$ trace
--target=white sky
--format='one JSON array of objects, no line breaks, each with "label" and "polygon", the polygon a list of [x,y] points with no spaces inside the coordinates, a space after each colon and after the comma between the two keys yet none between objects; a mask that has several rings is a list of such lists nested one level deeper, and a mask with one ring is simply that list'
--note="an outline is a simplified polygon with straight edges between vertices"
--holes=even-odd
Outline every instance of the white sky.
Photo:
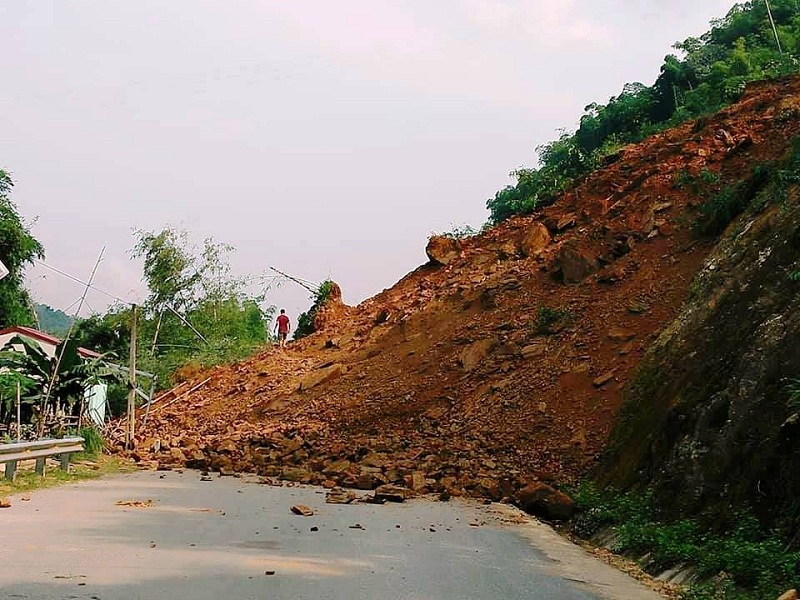
[{"label": "white sky", "polygon": [[[725,15],[733,0],[437,0],[305,0],[138,0],[40,0],[0,4],[0,112],[5,116],[0,136],[0,167],[10,171],[17,184],[12,196],[46,249],[48,263],[86,279],[103,245],[107,247],[95,285],[129,301],[145,299],[139,265],[129,258],[133,228],[156,229],[168,224],[188,229],[198,242],[208,236],[237,247],[233,263],[238,274],[260,274],[272,265],[315,282],[330,276],[342,285],[346,302],[355,303],[382,290],[424,261],[427,235],[466,223],[478,227],[488,218],[484,201],[509,182],[508,172],[521,164],[535,164],[535,147],[555,137],[557,128],[574,128],[585,105],[617,95],[625,81],[653,82],[673,42],[705,32],[709,19]],[[81,286],[38,266],[28,272],[34,299],[65,310],[82,294]],[[269,294],[267,302],[286,307],[292,317],[308,307],[308,293],[290,283]],[[85,313],[104,310],[109,298],[91,291]]]}]

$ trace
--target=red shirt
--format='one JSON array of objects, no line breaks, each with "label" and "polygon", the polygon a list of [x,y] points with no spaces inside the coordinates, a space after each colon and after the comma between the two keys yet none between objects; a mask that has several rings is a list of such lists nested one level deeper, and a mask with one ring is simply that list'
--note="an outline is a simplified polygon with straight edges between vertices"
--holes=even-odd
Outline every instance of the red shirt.
[{"label": "red shirt", "polygon": [[290,320],[288,316],[284,315],[277,316],[278,329],[280,333],[288,333],[289,329],[289,324]]}]

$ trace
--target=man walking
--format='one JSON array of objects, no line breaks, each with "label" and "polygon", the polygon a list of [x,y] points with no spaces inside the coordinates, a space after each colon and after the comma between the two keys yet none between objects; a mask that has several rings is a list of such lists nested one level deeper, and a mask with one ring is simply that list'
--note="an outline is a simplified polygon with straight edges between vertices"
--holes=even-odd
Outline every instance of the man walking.
[{"label": "man walking", "polygon": [[290,331],[290,319],[285,313],[285,309],[281,309],[280,314],[277,318],[274,330],[277,334],[280,348],[285,348],[288,335]]}]

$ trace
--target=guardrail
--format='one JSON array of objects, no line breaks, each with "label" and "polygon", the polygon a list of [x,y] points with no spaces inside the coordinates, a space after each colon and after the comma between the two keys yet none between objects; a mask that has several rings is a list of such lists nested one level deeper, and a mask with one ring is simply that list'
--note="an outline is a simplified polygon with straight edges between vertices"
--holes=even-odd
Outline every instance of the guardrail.
[{"label": "guardrail", "polygon": [[84,439],[80,437],[70,437],[68,438],[39,440],[30,442],[23,442],[4,444],[0,444],[0,463],[5,463],[5,478],[13,481],[16,475],[18,461],[36,459],[36,472],[40,475],[44,475],[46,457],[60,456],[60,469],[67,472],[71,453],[82,452]]}]

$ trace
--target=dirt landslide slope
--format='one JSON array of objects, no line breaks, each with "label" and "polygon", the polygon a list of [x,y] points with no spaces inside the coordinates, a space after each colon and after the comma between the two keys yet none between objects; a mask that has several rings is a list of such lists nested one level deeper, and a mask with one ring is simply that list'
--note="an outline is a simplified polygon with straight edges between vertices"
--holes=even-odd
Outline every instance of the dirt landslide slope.
[{"label": "dirt landslide slope", "polygon": [[622,403],[622,391],[651,343],[680,310],[691,282],[716,240],[699,238],[691,231],[702,197],[686,182],[738,180],[756,165],[782,156],[800,130],[800,78],[750,86],[742,101],[711,118],[688,124],[626,148],[581,184],[530,217],[512,219],[487,232],[460,242],[435,237],[428,248],[433,260],[358,307],[345,307],[336,293],[317,321],[322,330],[283,351],[270,349],[241,363],[200,373],[175,394],[209,380],[190,395],[165,397],[154,407],[145,426],[139,423],[134,458],[154,466],[189,465],[229,473],[245,471],[282,479],[371,489],[387,481],[417,490],[498,498],[510,496],[529,481],[571,480],[598,461]]}]

